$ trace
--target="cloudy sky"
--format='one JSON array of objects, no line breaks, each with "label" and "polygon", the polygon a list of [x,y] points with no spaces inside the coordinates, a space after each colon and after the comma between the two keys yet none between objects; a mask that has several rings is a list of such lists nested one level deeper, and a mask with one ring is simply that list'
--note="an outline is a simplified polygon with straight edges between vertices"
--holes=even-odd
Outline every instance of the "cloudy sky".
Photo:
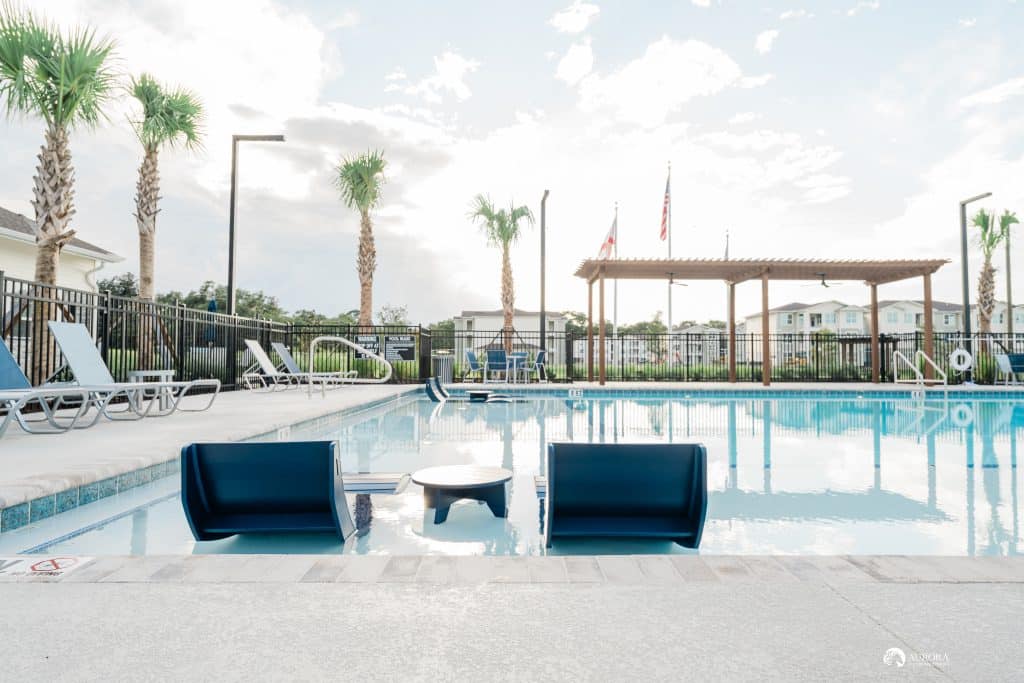
[{"label": "cloudy sky", "polygon": [[[391,164],[376,227],[378,251],[375,304],[407,304],[413,320],[429,322],[472,308],[498,308],[499,258],[465,216],[474,193],[531,205],[538,214],[542,191],[548,188],[548,304],[553,309],[585,309],[585,285],[571,276],[580,260],[597,254],[618,201],[620,257],[664,256],[658,234],[667,163],[672,162],[674,256],[721,257],[729,230],[731,257],[944,257],[953,260],[936,278],[936,296],[956,301],[959,272],[957,200],[986,190],[996,193],[988,207],[1024,211],[1024,59],[1018,40],[1024,26],[1024,0],[974,0],[970,2],[675,0],[671,2],[343,2],[317,0],[41,0],[31,4],[62,25],[89,24],[117,40],[120,68],[195,89],[208,109],[206,149],[202,154],[167,153],[162,160],[163,207],[158,226],[157,289],[189,289],[208,279],[225,280],[231,133],[285,133],[288,142],[246,146],[240,164],[238,284],[277,295],[287,308],[314,307],[329,314],[358,306],[355,260],[358,216],[342,206],[332,186],[332,168],[342,156],[382,148]],[[132,200],[140,151],[126,123],[131,104],[126,99],[112,106],[109,125],[74,132],[79,235],[126,256],[122,270],[138,270]],[[0,205],[25,212],[42,128],[37,120],[4,123]],[[675,290],[674,319],[724,317],[725,285],[704,282]],[[513,251],[519,307],[538,308],[539,234],[534,228]],[[664,284],[621,283],[620,322],[645,319],[667,307]],[[833,298],[864,303],[867,288],[772,284],[772,304]],[[759,288],[750,283],[737,289],[740,314],[759,306]],[[920,297],[920,284],[883,286],[883,298]]]}]

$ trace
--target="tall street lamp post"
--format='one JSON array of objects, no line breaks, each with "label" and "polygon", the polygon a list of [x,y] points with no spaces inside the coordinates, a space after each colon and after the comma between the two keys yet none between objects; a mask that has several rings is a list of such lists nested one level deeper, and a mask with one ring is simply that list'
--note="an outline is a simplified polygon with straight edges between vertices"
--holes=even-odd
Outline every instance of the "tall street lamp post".
[{"label": "tall street lamp post", "polygon": [[541,203],[540,238],[540,340],[539,344],[540,350],[546,350],[546,332],[547,328],[546,321],[545,287],[546,247],[546,201],[550,192],[545,188]]},{"label": "tall street lamp post", "polygon": [[[992,192],[986,192],[959,202],[960,218],[962,274],[963,320],[964,344],[968,353],[972,353],[971,331],[971,320],[969,298],[968,249],[967,226],[967,206],[971,203],[991,196]],[[973,383],[973,362],[971,366],[965,373],[965,383]]]},{"label": "tall street lamp post", "polygon": [[232,135],[232,144],[231,173],[229,223],[229,246],[226,314],[235,315],[235,272],[236,250],[235,227],[237,184],[237,165],[238,143],[246,141],[282,142],[286,139],[283,135]]}]

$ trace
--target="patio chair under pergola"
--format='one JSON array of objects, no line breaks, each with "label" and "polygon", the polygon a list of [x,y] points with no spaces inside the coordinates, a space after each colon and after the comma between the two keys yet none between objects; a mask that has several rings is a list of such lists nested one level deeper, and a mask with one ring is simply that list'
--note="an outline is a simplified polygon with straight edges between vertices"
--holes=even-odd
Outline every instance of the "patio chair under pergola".
[{"label": "patio chair under pergola", "polygon": [[[918,277],[923,278],[924,310],[924,352],[931,358],[933,354],[933,315],[931,275],[949,261],[944,259],[888,260],[750,259],[587,259],[580,264],[575,275],[586,280],[588,285],[588,343],[587,348],[588,380],[594,380],[593,285],[598,284],[599,308],[598,381],[603,385],[606,380],[606,357],[605,280],[722,280],[728,285],[728,374],[730,383],[736,381],[735,288],[740,283],[760,279],[762,294],[761,330],[762,381],[765,386],[770,385],[771,371],[769,328],[768,282],[772,280],[807,281],[863,281],[870,289],[871,346],[872,382],[880,382],[880,355],[877,287],[881,285]],[[933,378],[931,368],[926,366],[925,375],[927,379]]]}]

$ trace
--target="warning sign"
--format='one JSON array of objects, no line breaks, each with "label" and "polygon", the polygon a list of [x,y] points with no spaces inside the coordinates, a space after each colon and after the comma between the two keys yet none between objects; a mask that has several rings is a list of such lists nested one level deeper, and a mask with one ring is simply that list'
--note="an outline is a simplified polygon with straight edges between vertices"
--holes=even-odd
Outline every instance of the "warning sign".
[{"label": "warning sign", "polygon": [[92,559],[91,557],[56,556],[52,557],[28,556],[0,556],[0,579],[8,578],[40,576],[57,577],[63,576],[82,566]]},{"label": "warning sign", "polygon": [[[355,343],[361,346],[373,354],[380,355],[381,345],[381,339],[379,335],[367,335],[355,335],[354,339]],[[359,359],[368,359],[373,357],[360,351],[356,351],[356,357]]]}]

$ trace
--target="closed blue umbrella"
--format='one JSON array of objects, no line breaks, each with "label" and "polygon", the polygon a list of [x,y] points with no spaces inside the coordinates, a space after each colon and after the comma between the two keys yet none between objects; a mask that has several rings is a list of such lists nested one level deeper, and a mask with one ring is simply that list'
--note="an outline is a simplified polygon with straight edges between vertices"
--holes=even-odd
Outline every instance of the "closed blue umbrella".
[{"label": "closed blue umbrella", "polygon": [[[210,321],[207,327],[205,335],[205,340],[207,344],[212,346],[216,339],[216,327],[213,318],[210,318]],[[216,300],[215,298],[211,298],[208,303],[207,308],[207,312],[216,313],[218,309]]]}]

